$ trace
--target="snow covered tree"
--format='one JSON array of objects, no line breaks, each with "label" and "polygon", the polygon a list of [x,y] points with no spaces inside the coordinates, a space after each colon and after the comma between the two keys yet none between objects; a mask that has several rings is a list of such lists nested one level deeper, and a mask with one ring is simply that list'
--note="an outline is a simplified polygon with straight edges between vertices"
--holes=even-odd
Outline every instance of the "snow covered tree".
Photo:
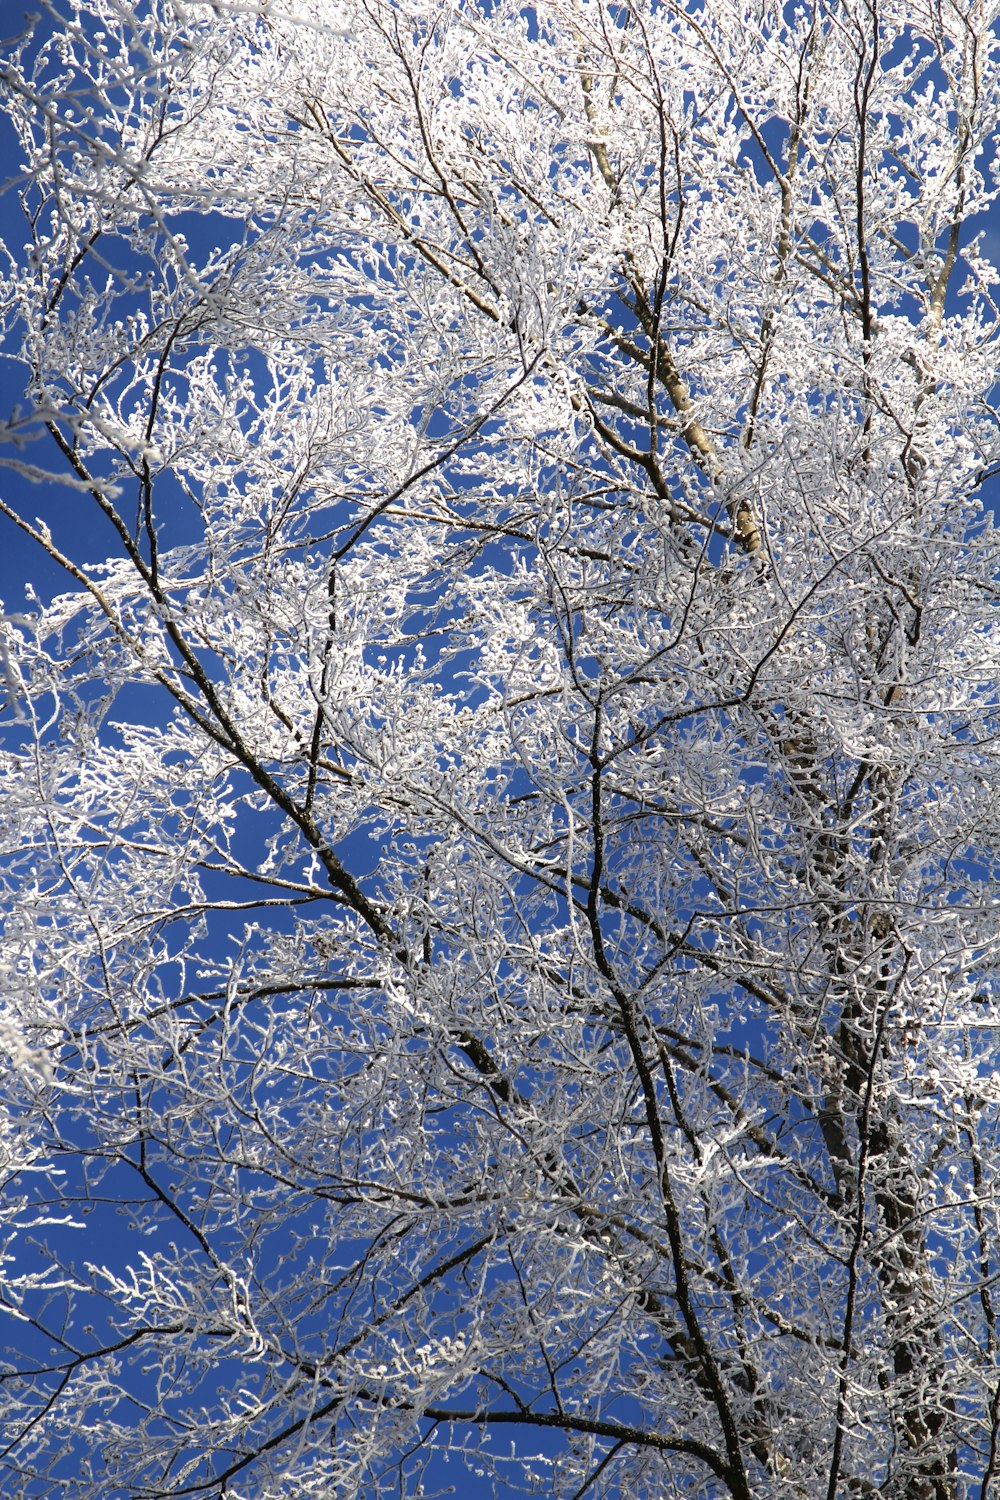
[{"label": "snow covered tree", "polygon": [[444,1493],[703,1500],[996,1500],[1000,1493],[1000,1246],[998,544],[979,493],[999,462],[996,274],[988,258],[1000,92],[1000,45],[982,0],[239,0],[63,0],[6,51],[4,107],[23,154],[3,209],[4,450],[0,758],[4,1222],[1,1491],[20,1500],[272,1500]]}]

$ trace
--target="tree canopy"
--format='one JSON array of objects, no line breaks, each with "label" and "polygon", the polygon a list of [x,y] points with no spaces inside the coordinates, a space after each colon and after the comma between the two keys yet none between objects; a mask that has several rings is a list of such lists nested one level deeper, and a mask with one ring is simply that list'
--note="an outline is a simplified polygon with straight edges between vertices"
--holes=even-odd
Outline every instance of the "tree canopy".
[{"label": "tree canopy", "polygon": [[996,1500],[1000,1493],[1000,1249],[998,545],[984,491],[1000,462],[995,196],[1000,53],[992,12],[978,0],[626,0],[61,0],[5,50],[3,100],[22,157],[6,188],[0,294],[8,400],[3,417],[0,818],[3,1237],[0,1489],[18,1500],[267,1500],[536,1493],[568,1500]]}]

